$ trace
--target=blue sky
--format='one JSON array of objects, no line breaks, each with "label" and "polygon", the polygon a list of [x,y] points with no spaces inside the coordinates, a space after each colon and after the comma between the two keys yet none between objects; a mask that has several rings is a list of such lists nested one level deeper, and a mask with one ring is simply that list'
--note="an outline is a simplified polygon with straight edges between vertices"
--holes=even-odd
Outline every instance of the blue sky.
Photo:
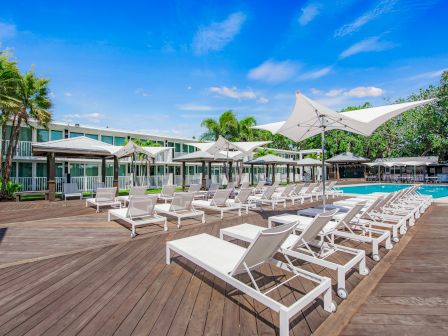
[{"label": "blue sky", "polygon": [[438,80],[442,70],[448,68],[448,24],[446,18],[448,3],[443,0],[383,0],[377,1],[355,0],[325,1],[129,1],[111,4],[105,1],[48,1],[39,5],[34,1],[10,1],[2,3],[0,14],[0,48],[10,48],[24,71],[34,65],[36,73],[51,79],[54,120],[188,137],[201,134],[200,121],[206,117],[217,117],[223,110],[232,109],[240,118],[251,114],[261,123],[283,120],[289,113],[294,103],[294,91],[300,90],[310,97],[337,109],[367,101],[378,105],[407,95]]}]

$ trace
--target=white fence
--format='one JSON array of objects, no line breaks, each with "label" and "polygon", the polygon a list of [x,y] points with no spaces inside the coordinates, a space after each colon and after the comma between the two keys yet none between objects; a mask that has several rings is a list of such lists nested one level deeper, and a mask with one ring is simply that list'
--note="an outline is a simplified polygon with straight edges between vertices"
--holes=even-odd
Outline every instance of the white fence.
[{"label": "white fence", "polygon": [[[19,141],[17,145],[16,151],[15,155],[12,156],[17,157],[27,157],[32,156],[32,145],[31,147],[32,142],[30,141]],[[0,140],[0,147],[3,141],[5,141],[5,148],[7,149],[9,144],[9,140]]]}]

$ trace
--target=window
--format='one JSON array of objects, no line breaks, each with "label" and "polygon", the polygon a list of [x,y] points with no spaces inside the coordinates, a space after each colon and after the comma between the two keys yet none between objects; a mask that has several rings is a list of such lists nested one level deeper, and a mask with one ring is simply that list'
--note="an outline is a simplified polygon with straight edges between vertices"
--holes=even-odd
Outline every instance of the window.
[{"label": "window", "polygon": [[196,151],[195,147],[193,146],[188,146],[189,148],[189,153],[192,153]]},{"label": "window", "polygon": [[63,133],[62,131],[52,130],[51,133],[51,140],[61,140],[63,137]]},{"label": "window", "polygon": [[111,145],[113,145],[113,136],[102,135],[101,137],[101,141],[102,141]]},{"label": "window", "polygon": [[92,134],[85,134],[86,137],[96,140],[98,140],[98,135]]},{"label": "window", "polygon": [[106,162],[106,176],[113,176],[113,164],[107,164]]},{"label": "window", "polygon": [[73,177],[77,177],[84,176],[84,164],[72,163],[74,164],[70,164],[70,175]]},{"label": "window", "polygon": [[[126,176],[126,165],[119,165],[119,176]],[[113,174],[112,175],[113,177]]]},{"label": "window", "polygon": [[45,163],[36,163],[36,176],[39,177],[47,177],[47,164]]},{"label": "window", "polygon": [[56,177],[63,177],[64,164],[62,163],[56,163]]},{"label": "window", "polygon": [[175,152],[181,152],[181,145],[179,143],[175,143]]},{"label": "window", "polygon": [[37,129],[37,142],[45,142],[49,141],[49,135],[50,135],[48,130],[42,129]]},{"label": "window", "polygon": [[168,142],[167,147],[175,147],[173,142]]},{"label": "window", "polygon": [[99,172],[98,165],[99,164],[85,164],[85,175],[88,176],[92,177],[93,176],[98,176],[98,170]]},{"label": "window", "polygon": [[183,144],[182,147],[182,151],[186,153],[188,153],[188,148],[189,146],[185,144]]},{"label": "window", "polygon": [[115,137],[114,140],[115,143],[113,143],[117,146],[121,146],[125,145],[126,140],[125,137]]},{"label": "window", "polygon": [[164,167],[162,166],[157,166],[157,175],[164,175]]},{"label": "window", "polygon": [[19,162],[19,177],[32,177],[32,163],[30,162]]},{"label": "window", "polygon": [[70,133],[69,137],[72,138],[73,138],[85,135],[83,133],[75,132],[70,132]]},{"label": "window", "polygon": [[19,140],[22,141],[32,141],[32,129],[29,127],[21,127],[20,129],[19,136]]}]

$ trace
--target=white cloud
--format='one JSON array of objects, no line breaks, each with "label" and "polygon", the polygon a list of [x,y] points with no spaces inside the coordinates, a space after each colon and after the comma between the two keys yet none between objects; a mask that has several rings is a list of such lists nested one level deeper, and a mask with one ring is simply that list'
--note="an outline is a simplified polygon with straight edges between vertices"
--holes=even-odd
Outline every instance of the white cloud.
[{"label": "white cloud", "polygon": [[142,88],[137,88],[139,89],[136,89],[134,93],[137,95],[144,97],[146,97],[150,96],[150,93],[148,92]]},{"label": "white cloud", "polygon": [[206,54],[211,51],[218,51],[223,49],[227,44],[231,42],[240,31],[244,22],[246,19],[246,15],[241,12],[232,13],[226,20],[219,22],[214,22],[209,26],[200,28],[194,37],[192,45],[194,52],[198,55]]},{"label": "white cloud", "polygon": [[382,89],[377,87],[369,86],[371,87],[366,87],[360,86],[344,92],[344,96],[361,98],[368,97],[377,97],[383,95],[385,91]]},{"label": "white cloud", "polygon": [[309,72],[305,73],[299,77],[301,78],[299,79],[306,80],[313,79],[317,79],[322,77],[326,75],[331,72],[332,68],[331,66],[327,67],[324,67],[324,68]]},{"label": "white cloud", "polygon": [[64,96],[69,97],[73,96],[72,95],[72,93],[70,92],[66,92],[65,91]]},{"label": "white cloud", "polygon": [[367,12],[360,16],[351,23],[343,26],[336,31],[335,34],[336,37],[340,37],[348,35],[354,32],[360,28],[368,23],[384,14],[391,12],[394,8],[395,4],[399,1],[395,0],[382,0],[371,10]]},{"label": "white cloud", "polygon": [[207,105],[202,105],[190,103],[184,103],[186,104],[181,104],[177,105],[177,108],[181,110],[190,111],[210,111],[214,109],[211,106]]},{"label": "white cloud", "polygon": [[396,45],[392,42],[384,41],[380,41],[380,36],[373,36],[375,37],[368,38],[354,44],[345,50],[340,54],[340,58],[343,59],[360,53],[367,52],[376,52],[381,51],[392,48]]},{"label": "white cloud", "polygon": [[268,60],[263,63],[257,67],[249,71],[248,76],[251,79],[264,81],[270,83],[278,83],[289,79],[296,75],[298,68],[298,66],[290,61],[274,62],[276,61]]},{"label": "white cloud", "polygon": [[338,97],[351,97],[358,98],[373,97],[377,97],[382,95],[386,92],[382,89],[377,87],[371,86],[366,87],[364,86],[361,86],[350,89],[333,89],[326,91],[324,91],[313,88],[310,90],[312,94],[320,96],[324,96],[333,98]]},{"label": "white cloud", "polygon": [[444,68],[439,70],[422,73],[408,78],[411,80],[424,79],[438,78],[442,75],[444,71],[448,71],[448,68]]},{"label": "white cloud", "polygon": [[102,114],[98,113],[94,112],[96,113],[85,114],[83,117],[88,120],[96,123],[103,119],[105,117]]},{"label": "white cloud", "polygon": [[269,99],[265,97],[261,97],[257,99],[257,102],[264,104],[268,103],[269,101]]},{"label": "white cloud", "polygon": [[17,33],[17,30],[16,25],[4,22],[0,22],[0,39],[9,39],[15,37]]},{"label": "white cloud", "polygon": [[210,87],[209,91],[216,94],[230,98],[237,99],[256,99],[257,97],[256,93],[252,90],[239,90],[235,87],[231,87],[221,86],[219,87]]},{"label": "white cloud", "polygon": [[90,122],[97,123],[104,119],[104,115],[100,113],[94,112],[96,113],[81,114],[77,114],[79,113],[66,115],[63,117],[64,121],[69,122],[69,123],[78,121],[83,120]]},{"label": "white cloud", "polygon": [[319,4],[311,3],[301,8],[301,14],[298,19],[298,21],[301,26],[305,26],[306,25],[316,18],[320,11],[320,6]]},{"label": "white cloud", "polygon": [[192,86],[187,86],[187,90],[192,90]]}]

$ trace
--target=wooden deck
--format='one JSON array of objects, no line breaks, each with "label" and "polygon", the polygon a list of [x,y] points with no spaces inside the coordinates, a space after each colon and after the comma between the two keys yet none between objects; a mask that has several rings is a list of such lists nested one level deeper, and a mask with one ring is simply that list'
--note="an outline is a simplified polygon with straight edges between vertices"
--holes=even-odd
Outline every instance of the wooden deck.
[{"label": "wooden deck", "polygon": [[[231,214],[222,221],[214,215],[207,215],[208,224],[202,225],[195,221],[187,222],[179,231],[172,222],[167,233],[163,233],[158,227],[139,230],[141,234],[135,239],[130,240],[128,229],[118,224],[105,222],[105,213],[95,214],[93,209],[85,209],[81,203],[70,203],[69,207],[41,202],[18,203],[16,210],[9,211],[0,203],[0,213],[7,212],[8,219],[0,215],[0,228],[4,233],[0,238],[0,256],[11,251],[0,259],[2,263],[40,257],[46,259],[0,268],[0,335],[228,335],[275,335],[278,331],[278,318],[276,314],[248,297],[237,292],[218,279],[180,257],[169,266],[165,265],[165,241],[204,232],[217,235],[220,228],[245,222],[266,226],[267,217],[279,212],[254,212],[242,217]],[[317,302],[296,316],[291,325],[291,335],[311,335],[328,316]],[[287,304],[312,287],[308,281],[295,280],[290,289],[281,288],[273,294]],[[270,277],[263,279],[265,287],[282,273],[266,265],[261,271]],[[346,282],[349,293],[364,278],[354,271]],[[335,273],[305,263],[304,268],[332,278],[335,284]],[[367,263],[369,268],[379,267],[372,261],[369,257]],[[442,253],[442,241],[434,247]],[[344,261],[345,255],[332,256]],[[300,207],[296,206],[286,210],[294,211]],[[37,215],[39,221],[29,221]],[[422,253],[422,249],[417,249],[412,253]]]},{"label": "wooden deck", "polygon": [[416,228],[415,235],[381,280],[366,302],[352,319],[341,335],[410,335],[420,336],[425,335],[448,335],[448,205],[438,205],[432,207]]}]

